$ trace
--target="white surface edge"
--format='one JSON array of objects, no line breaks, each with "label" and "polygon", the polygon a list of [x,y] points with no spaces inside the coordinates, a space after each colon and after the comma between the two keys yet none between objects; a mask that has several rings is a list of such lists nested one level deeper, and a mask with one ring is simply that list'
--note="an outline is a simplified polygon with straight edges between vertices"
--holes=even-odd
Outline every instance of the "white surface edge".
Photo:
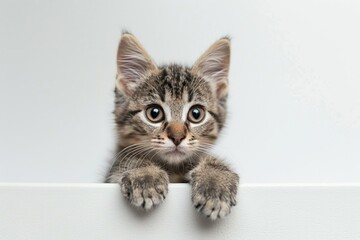
[{"label": "white surface edge", "polygon": [[311,184],[245,184],[240,186],[237,206],[232,209],[232,213],[227,218],[214,222],[199,215],[192,206],[190,186],[186,184],[171,184],[166,201],[156,209],[148,213],[135,209],[123,198],[117,184],[89,183],[91,184],[77,183],[73,184],[61,183],[0,183],[0,239],[22,240],[29,239],[45,240],[84,239],[88,240],[97,239],[164,239],[181,240],[186,239],[207,240],[211,239],[262,240],[356,240],[360,239],[360,183],[332,184],[315,183]]}]

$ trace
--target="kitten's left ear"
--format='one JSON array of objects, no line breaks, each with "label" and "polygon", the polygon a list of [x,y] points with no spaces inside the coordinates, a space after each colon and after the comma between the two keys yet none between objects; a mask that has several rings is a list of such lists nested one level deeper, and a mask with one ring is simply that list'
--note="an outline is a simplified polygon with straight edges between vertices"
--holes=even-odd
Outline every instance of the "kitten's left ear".
[{"label": "kitten's left ear", "polygon": [[228,89],[228,76],[230,61],[230,39],[227,37],[225,37],[220,39],[210,46],[204,54],[197,60],[192,68],[192,72],[196,75],[203,78],[213,84],[214,88],[219,99],[227,95]]}]

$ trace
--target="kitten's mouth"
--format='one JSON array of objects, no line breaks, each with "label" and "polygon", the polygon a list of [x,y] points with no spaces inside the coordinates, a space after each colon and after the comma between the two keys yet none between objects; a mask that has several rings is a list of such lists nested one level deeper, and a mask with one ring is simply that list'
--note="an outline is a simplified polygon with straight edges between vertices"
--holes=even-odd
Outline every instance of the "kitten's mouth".
[{"label": "kitten's mouth", "polygon": [[180,150],[179,148],[175,147],[171,149],[170,150],[165,152],[166,155],[181,156],[187,155],[186,154],[185,152]]}]

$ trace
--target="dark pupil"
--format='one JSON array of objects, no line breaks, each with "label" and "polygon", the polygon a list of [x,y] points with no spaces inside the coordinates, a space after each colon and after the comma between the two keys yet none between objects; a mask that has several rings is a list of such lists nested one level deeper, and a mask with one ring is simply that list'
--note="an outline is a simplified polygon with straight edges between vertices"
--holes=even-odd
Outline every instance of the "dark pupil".
[{"label": "dark pupil", "polygon": [[158,108],[154,108],[150,111],[152,112],[150,113],[152,118],[155,119],[159,116],[160,110]]},{"label": "dark pupil", "polygon": [[192,116],[195,118],[193,119],[197,119],[196,120],[200,118],[200,113],[199,109],[196,108],[192,110]]}]

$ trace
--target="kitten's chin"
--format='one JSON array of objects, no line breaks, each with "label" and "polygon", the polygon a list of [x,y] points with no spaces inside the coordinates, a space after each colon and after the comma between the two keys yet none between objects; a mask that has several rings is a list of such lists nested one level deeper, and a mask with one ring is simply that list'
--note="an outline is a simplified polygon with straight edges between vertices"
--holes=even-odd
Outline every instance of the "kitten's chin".
[{"label": "kitten's chin", "polygon": [[167,151],[162,154],[162,158],[168,163],[171,164],[175,164],[183,162],[183,161],[189,157],[189,154],[182,150],[177,149],[173,149],[168,151]]}]

